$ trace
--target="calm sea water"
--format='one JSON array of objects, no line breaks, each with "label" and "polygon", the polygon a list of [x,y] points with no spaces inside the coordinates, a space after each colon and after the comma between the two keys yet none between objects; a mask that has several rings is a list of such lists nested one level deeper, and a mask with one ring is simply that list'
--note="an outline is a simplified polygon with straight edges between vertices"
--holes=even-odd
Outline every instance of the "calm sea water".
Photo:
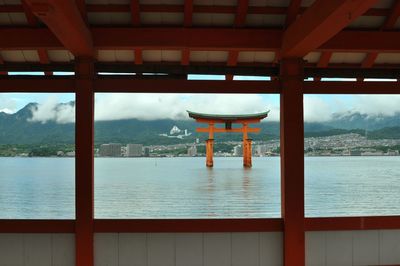
[{"label": "calm sea water", "polygon": [[[235,217],[280,217],[280,159],[275,157],[253,158],[253,169],[243,169],[241,158],[215,158],[215,167],[211,169],[205,168],[205,158],[95,158],[95,218],[212,218]],[[306,190],[306,216],[316,217],[380,215],[400,215],[400,157],[310,157],[305,159]],[[74,159],[66,158],[0,158],[0,219],[14,218],[25,219],[74,219]]]}]

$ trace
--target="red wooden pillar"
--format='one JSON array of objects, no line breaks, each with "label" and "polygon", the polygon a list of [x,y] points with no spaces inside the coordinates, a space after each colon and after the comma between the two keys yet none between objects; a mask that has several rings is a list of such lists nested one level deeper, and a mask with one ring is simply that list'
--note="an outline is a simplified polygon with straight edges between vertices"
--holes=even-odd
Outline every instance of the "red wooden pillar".
[{"label": "red wooden pillar", "polygon": [[281,196],[282,216],[284,223],[284,266],[305,266],[305,242],[304,219],[304,135],[303,112],[303,93],[302,89],[304,76],[303,73],[303,59],[293,58],[295,59],[282,59],[280,66],[280,77],[282,88],[280,99],[281,105]]},{"label": "red wooden pillar", "polygon": [[93,243],[94,227],[94,145],[94,91],[93,87],[94,73],[94,68],[92,59],[88,58],[77,58],[76,63],[76,142],[76,194],[75,198],[76,202],[76,219],[75,234],[76,252],[76,266],[89,266],[94,265]]}]

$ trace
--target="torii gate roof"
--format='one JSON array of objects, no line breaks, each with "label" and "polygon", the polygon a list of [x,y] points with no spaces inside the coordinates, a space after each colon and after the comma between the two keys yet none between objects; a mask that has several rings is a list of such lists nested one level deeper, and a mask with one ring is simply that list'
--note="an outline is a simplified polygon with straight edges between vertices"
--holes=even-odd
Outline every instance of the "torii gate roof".
[{"label": "torii gate roof", "polygon": [[263,119],[267,117],[270,111],[269,110],[261,113],[247,114],[212,114],[198,113],[187,110],[189,117],[196,119],[211,119],[227,121],[242,120],[246,120]]}]

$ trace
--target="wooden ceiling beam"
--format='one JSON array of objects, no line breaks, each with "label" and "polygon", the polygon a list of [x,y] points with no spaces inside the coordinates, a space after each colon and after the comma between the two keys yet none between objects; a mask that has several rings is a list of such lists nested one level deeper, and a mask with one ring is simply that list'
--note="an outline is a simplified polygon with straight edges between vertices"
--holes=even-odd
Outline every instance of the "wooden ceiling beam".
[{"label": "wooden ceiling beam", "polygon": [[86,23],[88,22],[87,15],[86,4],[85,0],[75,0],[77,6],[79,11],[81,14],[82,18]]},{"label": "wooden ceiling beam", "polygon": [[285,25],[286,28],[292,24],[297,18],[298,14],[300,13],[301,5],[302,0],[291,0],[287,11]]},{"label": "wooden ceiling beam", "polygon": [[140,20],[140,9],[139,0],[131,0],[130,7],[131,16],[132,24],[135,27],[139,27],[141,23]]},{"label": "wooden ceiling beam", "polygon": [[367,11],[371,7],[379,0],[337,0],[333,1],[317,0],[285,31],[283,38],[282,51],[282,57],[284,58],[303,57],[308,53],[318,48],[338,33],[353,21]]},{"label": "wooden ceiling beam", "polygon": [[[155,28],[97,27],[91,29],[94,47],[101,50],[116,50],[120,49],[131,50],[138,48],[145,50],[178,50],[189,49],[193,51],[277,51],[281,48],[283,31],[266,29],[216,29],[194,28]],[[380,52],[393,53],[400,52],[400,34],[395,31],[359,31],[348,30],[340,32],[314,51],[349,52]],[[0,28],[0,36],[7,36],[7,38],[0,38],[0,50],[35,50],[41,48],[48,50],[55,50],[65,49],[61,41],[56,38],[47,28],[17,28]]]},{"label": "wooden ceiling beam", "polygon": [[[400,15],[400,1],[394,1],[393,5],[391,9],[391,13],[388,15],[384,23],[381,27],[380,30],[392,30],[395,25]],[[373,52],[367,54],[361,65],[361,67],[366,68],[372,67],[375,62],[376,58],[378,57],[378,53],[377,52]]]},{"label": "wooden ceiling beam", "polygon": [[39,21],[37,17],[33,14],[28,5],[26,1],[27,0],[22,0],[21,3],[22,3],[22,7],[28,23],[30,26],[35,27],[39,25]]},{"label": "wooden ceiling beam", "polygon": [[[44,23],[45,23],[66,49],[71,51],[76,56],[94,57],[94,52],[91,34],[84,21],[74,1],[43,0],[26,0],[27,3],[31,11]],[[35,37],[39,39],[39,36]]]},{"label": "wooden ceiling beam", "polygon": [[192,26],[193,18],[193,0],[186,0],[184,6],[184,27],[190,27]]}]

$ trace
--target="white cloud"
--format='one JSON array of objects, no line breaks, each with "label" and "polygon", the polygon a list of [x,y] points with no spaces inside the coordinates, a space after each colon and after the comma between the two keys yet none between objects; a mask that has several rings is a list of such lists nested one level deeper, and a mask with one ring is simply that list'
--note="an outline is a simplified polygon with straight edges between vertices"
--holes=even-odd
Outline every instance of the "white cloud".
[{"label": "white cloud", "polygon": [[96,105],[95,120],[111,120],[135,118],[144,120],[163,119],[189,119],[186,110],[207,113],[217,113],[230,114],[263,112],[267,109],[271,110],[271,115],[270,119],[275,121],[279,119],[279,107],[272,104],[272,101],[267,101],[264,96],[253,94],[242,95],[224,94],[186,94],[182,95],[176,94],[129,94],[122,93],[118,94],[101,94],[96,97]]},{"label": "white cloud", "polygon": [[321,122],[326,121],[330,119],[332,114],[332,105],[317,96],[304,96],[304,120],[308,122]]},{"label": "white cloud", "polygon": [[[95,117],[97,121],[128,119],[134,118],[143,120],[166,119],[189,119],[186,110],[190,110],[195,112],[229,114],[241,114],[262,112],[266,110],[271,110],[269,117],[265,121],[279,121],[279,97],[253,94],[154,94],[105,93],[96,95]],[[334,113],[358,112],[372,116],[379,115],[393,115],[400,112],[400,95],[333,95],[329,96],[315,95],[305,95],[304,100],[304,117],[306,122],[321,122],[330,120]],[[67,123],[75,121],[75,107],[67,105],[57,106],[57,98],[51,97],[39,105],[37,110],[33,110],[33,121],[43,122],[52,121],[59,123]],[[0,104],[0,110],[13,110]]]},{"label": "white cloud", "polygon": [[[97,94],[95,108],[95,120],[99,121],[112,120],[130,119],[134,118],[144,120],[167,119],[189,119],[186,110],[197,112],[210,113],[234,114],[255,113],[270,110],[270,116],[268,120],[276,121],[279,120],[279,107],[276,102],[271,101],[267,98],[260,95],[252,94],[240,95],[228,94],[147,94],[112,93],[108,94]],[[69,123],[75,121],[75,107],[68,105],[59,106],[58,101],[56,97],[50,97],[43,103],[38,105],[37,109],[32,110],[33,117],[31,121],[44,123],[50,121],[54,121],[58,123]]]},{"label": "white cloud", "polygon": [[70,123],[75,121],[75,107],[67,104],[63,105],[58,105],[58,99],[54,96],[50,96],[45,102],[40,104],[35,108],[32,109],[32,118],[28,121],[35,122],[40,122],[45,123],[49,121],[54,121],[61,124]]},{"label": "white cloud", "polygon": [[0,92],[0,112],[10,113],[14,113],[16,110],[16,102],[15,100],[11,98],[6,96],[6,94],[1,94]]}]

